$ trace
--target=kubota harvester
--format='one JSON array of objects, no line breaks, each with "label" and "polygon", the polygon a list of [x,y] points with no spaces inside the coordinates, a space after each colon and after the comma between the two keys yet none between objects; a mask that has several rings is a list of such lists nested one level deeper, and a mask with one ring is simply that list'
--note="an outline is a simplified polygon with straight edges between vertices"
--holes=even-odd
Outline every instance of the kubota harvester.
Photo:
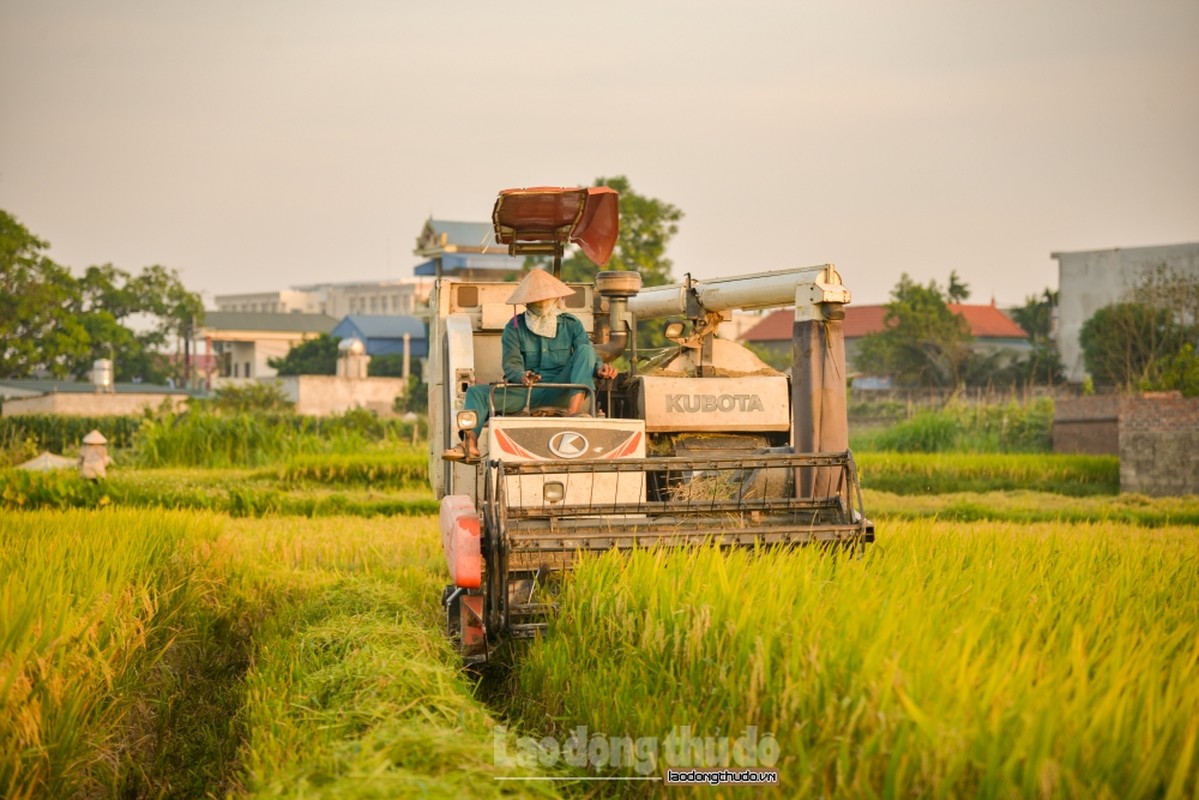
[{"label": "kubota harvester", "polygon": [[[533,393],[503,381],[500,333],[523,308],[506,305],[514,283],[438,278],[430,298],[429,398],[431,483],[441,503],[440,523],[451,580],[442,598],[449,630],[467,663],[483,662],[503,638],[535,636],[552,612],[554,583],[582,554],[618,549],[699,545],[744,546],[822,543],[860,547],[874,540],[874,527],[864,514],[854,460],[848,446],[846,376],[842,320],[851,296],[832,264],[643,288],[637,272],[599,271],[593,283],[577,283],[563,306],[590,330],[593,344],[603,361],[629,365],[615,379],[567,388],[587,392],[583,415],[564,417],[557,408],[492,412],[477,441],[482,456],[473,463],[442,458],[478,420],[462,406],[468,387],[487,384],[493,402],[498,393]],[[565,247],[574,242],[596,265],[606,264],[618,236],[618,196],[610,188],[518,188],[499,193],[492,215],[496,241],[513,256],[540,255],[551,259],[557,277]],[[790,376],[769,366],[740,344],[717,333],[730,311],[784,307],[795,307]],[[638,320],[662,320],[669,347],[652,352],[636,347]]]}]

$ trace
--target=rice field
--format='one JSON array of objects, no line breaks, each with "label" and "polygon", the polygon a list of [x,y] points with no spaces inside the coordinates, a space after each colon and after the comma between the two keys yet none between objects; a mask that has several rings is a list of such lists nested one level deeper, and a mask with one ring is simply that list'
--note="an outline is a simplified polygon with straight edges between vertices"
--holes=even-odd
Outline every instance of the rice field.
[{"label": "rice field", "polygon": [[155,703],[170,692],[172,677],[183,674],[173,657],[190,651],[190,634],[202,628],[201,612],[209,588],[196,578],[204,550],[216,537],[221,523],[213,515],[185,515],[110,510],[106,512],[35,512],[0,516],[0,727],[0,794],[8,798],[92,796],[115,796],[143,786],[144,768],[162,748],[159,722],[169,717]]},{"label": "rice field", "polygon": [[[513,712],[531,729],[563,741],[581,726],[592,735],[659,742],[654,774],[679,756],[660,746],[680,730],[718,744],[749,732],[775,739],[769,764],[779,771],[781,796],[878,797],[1193,797],[1198,787],[1199,683],[1193,679],[1199,666],[1199,542],[1192,527],[1134,531],[1123,525],[970,524],[917,521],[888,524],[881,544],[859,559],[822,551],[609,554],[580,568],[564,593],[556,623],[546,639],[523,654],[512,677]],[[699,766],[737,765],[736,754],[718,750]]]},{"label": "rice field", "polygon": [[[778,770],[779,786],[744,791],[786,797],[1194,797],[1199,790],[1199,537],[1199,500],[1016,491],[932,496],[867,492],[880,540],[858,559],[817,550],[611,554],[586,562],[565,585],[549,636],[509,652],[512,669],[480,676],[464,673],[441,631],[440,595],[446,579],[435,516],[382,514],[306,516],[281,505],[245,515],[227,507],[230,489],[270,493],[298,502],[303,495],[417,492],[404,459],[378,459],[358,465],[335,457],[239,472],[231,479],[197,469],[124,476],[127,496],[112,490],[85,508],[30,510],[16,503],[0,514],[0,797],[279,797],[648,796],[663,793],[662,773],[685,754],[692,765],[751,764]],[[154,495],[227,498],[207,509],[154,508]],[[711,797],[737,795],[730,787],[671,787],[672,793]],[[589,748],[582,762],[567,759],[567,744],[581,740]]]}]

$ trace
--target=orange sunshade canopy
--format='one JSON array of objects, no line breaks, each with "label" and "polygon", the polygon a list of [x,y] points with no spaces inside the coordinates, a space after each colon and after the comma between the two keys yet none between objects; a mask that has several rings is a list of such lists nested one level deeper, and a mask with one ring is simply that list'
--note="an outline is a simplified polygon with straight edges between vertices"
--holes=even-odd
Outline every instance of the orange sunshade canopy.
[{"label": "orange sunshade canopy", "polygon": [[619,229],[619,194],[609,187],[572,188],[550,187],[504,189],[498,194],[492,217],[497,243],[508,245],[510,254],[558,252],[568,242],[575,243],[593,263],[603,267],[608,261],[616,242]]}]

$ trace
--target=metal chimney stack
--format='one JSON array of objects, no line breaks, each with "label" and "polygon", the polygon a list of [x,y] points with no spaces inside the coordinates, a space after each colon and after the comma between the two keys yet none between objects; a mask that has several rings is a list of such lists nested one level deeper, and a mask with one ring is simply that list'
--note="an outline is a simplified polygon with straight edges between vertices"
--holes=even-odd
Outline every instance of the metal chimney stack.
[{"label": "metal chimney stack", "polygon": [[96,359],[93,364],[92,377],[97,393],[112,393],[114,390],[114,373],[112,360],[108,359]]}]

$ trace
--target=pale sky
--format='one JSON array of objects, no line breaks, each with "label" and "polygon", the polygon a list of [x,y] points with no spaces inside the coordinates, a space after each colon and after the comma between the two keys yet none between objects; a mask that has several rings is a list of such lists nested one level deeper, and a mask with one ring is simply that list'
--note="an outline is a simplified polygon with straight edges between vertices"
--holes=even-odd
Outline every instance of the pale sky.
[{"label": "pale sky", "polygon": [[1059,280],[1049,252],[1199,242],[1199,0],[1172,0],[666,1],[550,2],[223,0],[0,0],[0,206],[52,245],[50,256],[77,271],[107,261],[134,273],[154,262],[178,269],[189,289],[212,295],[281,289],[293,284],[411,276],[414,241],[426,218],[486,221],[497,191],[516,186],[590,184],[597,176],[627,175],[636,191],[671,202],[686,213],[669,251],[676,276],[712,277],[833,262],[859,303],[884,303],[901,273],[943,284],[955,268],[974,292],[970,301],[1018,304]]}]

